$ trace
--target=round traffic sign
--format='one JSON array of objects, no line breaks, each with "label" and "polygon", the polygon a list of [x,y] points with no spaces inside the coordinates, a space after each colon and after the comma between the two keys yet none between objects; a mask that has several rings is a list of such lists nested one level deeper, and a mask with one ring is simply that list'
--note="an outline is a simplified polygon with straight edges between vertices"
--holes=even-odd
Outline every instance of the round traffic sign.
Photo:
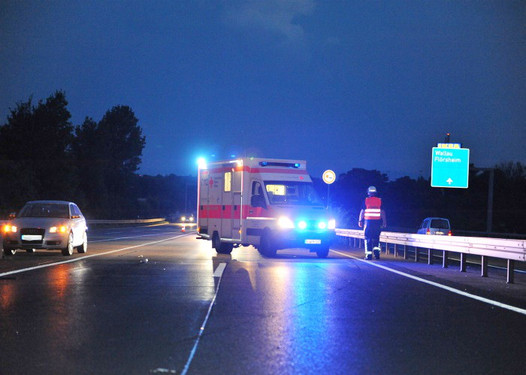
[{"label": "round traffic sign", "polygon": [[327,184],[332,184],[336,179],[336,175],[334,171],[330,170],[326,170],[323,174],[323,181]]}]

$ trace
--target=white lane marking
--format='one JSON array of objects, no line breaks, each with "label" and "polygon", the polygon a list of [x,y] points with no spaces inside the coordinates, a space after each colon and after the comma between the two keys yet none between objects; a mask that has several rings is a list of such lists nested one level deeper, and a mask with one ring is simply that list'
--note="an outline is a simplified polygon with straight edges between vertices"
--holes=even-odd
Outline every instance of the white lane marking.
[{"label": "white lane marking", "polygon": [[197,350],[198,345],[203,333],[216,300],[219,289],[221,283],[223,272],[226,266],[226,263],[220,263],[215,272],[214,273],[214,277],[219,277],[217,284],[214,296],[213,297],[208,308],[208,310],[204,320],[201,326],[195,342],[188,359],[183,370],[182,369],[181,375],[186,375]]},{"label": "white lane marking", "polygon": [[36,270],[44,268],[51,267],[63,264],[71,263],[83,260],[94,257],[111,254],[119,252],[133,249],[147,246],[168,241],[175,239],[182,236],[176,236],[165,239],[151,242],[133,246],[123,248],[109,251],[101,253],[88,255],[76,258],[63,261],[46,264],[6,272],[0,273],[0,277],[4,277],[9,275]]},{"label": "white lane marking", "polygon": [[448,286],[431,281],[412,275],[384,266],[380,264],[369,261],[347,254],[338,251],[330,250],[336,253],[362,262],[385,270],[429,285],[431,285],[459,295],[477,300],[481,302],[489,304],[525,315],[526,315],[526,310],[518,307],[506,304],[486,298],[468,293]]},{"label": "white lane marking", "polygon": [[215,271],[214,272],[213,276],[221,278],[224,270],[226,266],[226,263],[220,263],[217,267]]}]

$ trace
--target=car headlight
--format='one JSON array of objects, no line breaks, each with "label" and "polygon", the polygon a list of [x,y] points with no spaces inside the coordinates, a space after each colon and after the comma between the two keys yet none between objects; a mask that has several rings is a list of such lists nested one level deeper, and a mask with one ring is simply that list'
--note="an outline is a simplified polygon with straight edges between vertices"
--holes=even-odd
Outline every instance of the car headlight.
[{"label": "car headlight", "polygon": [[333,230],[334,230],[336,226],[336,222],[335,219],[332,219],[328,221],[328,229]]},{"label": "car headlight", "polygon": [[322,230],[326,229],[327,227],[327,222],[323,221],[319,221],[321,222],[318,222],[318,228]]},{"label": "car headlight", "polygon": [[63,233],[67,232],[68,227],[64,225],[60,225],[62,226],[54,226],[50,228],[49,232],[52,233]]},{"label": "car headlight", "polygon": [[5,233],[15,233],[19,230],[18,229],[15,225],[6,224],[5,226],[4,224],[3,231]]},{"label": "car headlight", "polygon": [[290,229],[294,228],[294,224],[290,218],[286,217],[283,216],[278,219],[278,224],[281,228],[286,229]]}]

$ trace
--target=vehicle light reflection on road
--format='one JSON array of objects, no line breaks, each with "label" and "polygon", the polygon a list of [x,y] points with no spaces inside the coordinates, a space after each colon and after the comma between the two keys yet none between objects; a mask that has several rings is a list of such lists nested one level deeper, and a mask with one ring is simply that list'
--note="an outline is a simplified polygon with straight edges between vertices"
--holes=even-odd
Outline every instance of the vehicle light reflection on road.
[{"label": "vehicle light reflection on road", "polygon": [[264,336],[268,340],[268,347],[275,350],[274,354],[280,364],[280,370],[290,373],[308,373],[317,369],[322,370],[324,366],[332,361],[335,355],[340,354],[342,349],[337,343],[344,330],[348,334],[353,334],[352,327],[341,327],[345,317],[340,316],[335,307],[334,292],[329,286],[331,281],[330,263],[306,263],[293,266],[275,266],[265,272],[266,276],[260,275],[259,288],[268,288],[268,294],[264,298],[264,311],[273,311],[271,319],[265,320],[267,327],[261,327],[265,332]]},{"label": "vehicle light reflection on road", "polygon": [[40,338],[45,344],[45,351],[60,356],[52,361],[54,364],[61,363],[61,368],[74,370],[74,361],[65,354],[70,353],[78,353],[90,339],[89,335],[90,331],[81,327],[89,320],[86,310],[86,298],[89,287],[85,286],[87,270],[80,266],[72,268],[68,265],[61,265],[47,269],[48,289],[41,295],[51,302],[52,308],[42,312],[40,325],[44,330],[44,334]]},{"label": "vehicle light reflection on road", "polygon": [[13,284],[14,283],[7,283],[3,284],[0,284],[0,305],[2,309],[2,311],[5,311],[13,304],[15,288]]},{"label": "vehicle light reflection on road", "polygon": [[326,270],[318,272],[320,266],[326,268],[326,264],[308,264],[293,269],[291,277],[293,311],[290,330],[291,356],[292,363],[300,361],[294,365],[294,369],[308,369],[314,359],[327,352],[331,340],[334,320],[332,315],[328,311],[331,297],[326,287],[328,283],[324,278],[327,274]]}]

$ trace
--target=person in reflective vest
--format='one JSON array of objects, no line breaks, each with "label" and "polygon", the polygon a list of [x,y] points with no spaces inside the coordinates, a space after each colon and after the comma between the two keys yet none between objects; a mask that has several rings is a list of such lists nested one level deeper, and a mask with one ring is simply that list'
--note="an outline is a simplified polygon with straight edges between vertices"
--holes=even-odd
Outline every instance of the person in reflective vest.
[{"label": "person in reflective vest", "polygon": [[371,260],[373,253],[376,259],[380,259],[380,253],[379,240],[381,229],[386,227],[386,216],[384,211],[381,207],[382,203],[381,198],[377,197],[377,190],[375,186],[370,186],[367,192],[368,196],[365,200],[363,208],[360,212],[358,224],[360,228],[364,227],[365,247],[365,259]]}]

